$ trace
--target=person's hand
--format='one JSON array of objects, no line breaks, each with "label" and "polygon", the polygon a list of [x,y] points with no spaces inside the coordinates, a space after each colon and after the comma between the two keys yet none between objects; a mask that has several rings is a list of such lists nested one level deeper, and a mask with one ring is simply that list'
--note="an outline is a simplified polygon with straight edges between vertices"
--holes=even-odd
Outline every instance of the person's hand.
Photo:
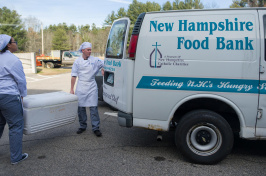
[{"label": "person's hand", "polygon": [[101,72],[104,77],[104,68],[103,69],[102,67]]},{"label": "person's hand", "polygon": [[74,90],[70,90],[70,93],[73,94],[74,94]]}]

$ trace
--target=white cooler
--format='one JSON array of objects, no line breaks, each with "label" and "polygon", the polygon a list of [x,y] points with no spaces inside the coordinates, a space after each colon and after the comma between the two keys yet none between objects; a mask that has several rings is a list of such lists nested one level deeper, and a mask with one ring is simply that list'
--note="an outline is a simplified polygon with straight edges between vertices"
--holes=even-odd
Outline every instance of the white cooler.
[{"label": "white cooler", "polygon": [[55,92],[51,93],[46,93],[42,94],[30,95],[26,96],[23,100],[24,114],[24,134],[31,134],[49,129],[64,125],[69,124],[74,122],[77,116],[78,106],[78,97],[72,94],[64,92]]}]

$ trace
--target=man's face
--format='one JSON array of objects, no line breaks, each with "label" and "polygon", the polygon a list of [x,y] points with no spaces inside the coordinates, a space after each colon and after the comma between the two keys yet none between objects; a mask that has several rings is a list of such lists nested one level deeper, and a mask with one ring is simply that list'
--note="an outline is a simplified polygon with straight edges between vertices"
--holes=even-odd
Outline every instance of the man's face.
[{"label": "man's face", "polygon": [[91,48],[84,48],[86,49],[82,49],[82,51],[83,55],[87,58],[90,57],[91,53]]}]

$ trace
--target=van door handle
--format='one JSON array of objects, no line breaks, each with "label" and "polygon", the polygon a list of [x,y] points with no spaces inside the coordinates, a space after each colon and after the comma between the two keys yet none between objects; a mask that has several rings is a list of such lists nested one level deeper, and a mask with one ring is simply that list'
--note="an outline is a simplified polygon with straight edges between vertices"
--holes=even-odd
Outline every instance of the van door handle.
[{"label": "van door handle", "polygon": [[263,114],[263,110],[262,109],[258,109],[257,114],[257,119],[261,119]]},{"label": "van door handle", "polygon": [[259,70],[261,74],[265,72],[265,67],[261,65],[260,64],[260,69]]}]

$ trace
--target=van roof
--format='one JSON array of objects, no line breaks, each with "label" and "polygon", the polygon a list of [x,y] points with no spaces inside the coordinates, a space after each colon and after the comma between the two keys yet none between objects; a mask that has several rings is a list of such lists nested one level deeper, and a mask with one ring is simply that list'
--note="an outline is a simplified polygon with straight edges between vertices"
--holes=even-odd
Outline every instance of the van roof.
[{"label": "van roof", "polygon": [[240,11],[245,10],[266,10],[266,7],[252,7],[248,8],[229,8],[213,9],[193,9],[177,10],[161,11],[146,12],[146,14],[159,13],[165,13],[180,12],[190,12],[194,11],[192,12],[199,11],[226,11],[231,10],[229,11],[234,10],[234,11],[237,10],[242,10]]}]

